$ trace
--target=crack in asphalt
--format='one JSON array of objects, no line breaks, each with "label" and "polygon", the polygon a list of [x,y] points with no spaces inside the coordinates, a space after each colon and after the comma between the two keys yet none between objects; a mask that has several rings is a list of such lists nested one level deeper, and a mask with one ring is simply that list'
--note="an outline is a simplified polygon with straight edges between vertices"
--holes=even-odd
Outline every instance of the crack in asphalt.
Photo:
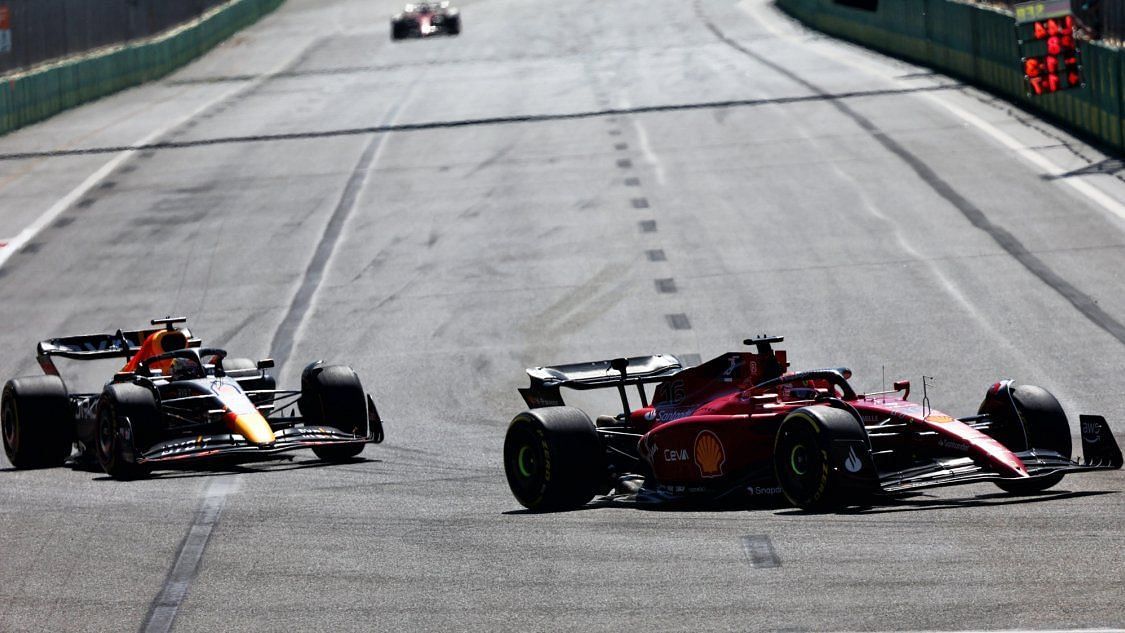
[{"label": "crack in asphalt", "polygon": [[92,147],[61,150],[48,150],[0,154],[0,161],[12,161],[56,157],[140,151],[168,150],[231,144],[288,141],[429,130],[590,119],[627,115],[744,107],[755,107],[813,102],[836,102],[847,99],[891,96],[921,92],[963,89],[962,85],[939,85],[926,87],[856,91],[829,93],[820,91],[816,94],[765,99],[744,99],[600,109],[566,113],[552,113],[424,122],[284,133],[218,137],[184,141],[164,141],[141,145]]}]

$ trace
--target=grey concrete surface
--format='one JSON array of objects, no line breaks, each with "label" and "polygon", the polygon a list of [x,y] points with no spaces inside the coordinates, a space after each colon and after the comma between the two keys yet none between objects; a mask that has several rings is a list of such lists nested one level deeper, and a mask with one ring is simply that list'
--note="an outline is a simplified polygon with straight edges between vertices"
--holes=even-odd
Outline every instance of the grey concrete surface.
[{"label": "grey concrete surface", "polygon": [[[1009,498],[988,485],[939,490],[883,507],[832,516],[767,506],[734,512],[646,511],[616,503],[548,516],[523,514],[504,483],[499,450],[526,366],[650,353],[717,355],[757,332],[784,334],[795,367],[850,365],[861,390],[898,378],[936,377],[930,398],[952,415],[971,414],[989,383],[1006,376],[1051,389],[1070,412],[1102,413],[1125,439],[1124,342],[1060,293],[1059,280],[1117,321],[1125,321],[1123,218],[1067,183],[1080,182],[1112,201],[1125,201],[1120,164],[1075,139],[956,81],[807,32],[761,0],[465,1],[461,37],[391,43],[391,1],[290,0],[281,10],[163,82],[127,91],[0,139],[0,155],[169,141],[200,143],[188,148],[0,160],[0,241],[15,236],[86,182],[54,222],[0,268],[0,376],[34,373],[34,343],[48,336],[139,326],[152,316],[185,313],[195,334],[240,356],[278,356],[281,383],[293,386],[304,363],[321,358],[353,364],[388,420],[388,440],[351,465],[322,466],[309,455],[222,472],[176,472],[125,484],[80,470],[0,471],[0,631],[142,629],[206,497],[222,488],[222,508],[172,624],[172,630],[844,630],[1105,628],[1125,626],[1122,473],[1071,476],[1048,495]],[[1019,242],[1053,276],[1045,281],[949,200],[949,190]],[[767,536],[781,565],[760,567],[743,545],[747,536]],[[72,384],[95,390],[111,367],[71,367]],[[423,130],[325,135],[334,130],[417,123],[438,124]],[[532,118],[524,123],[441,127],[442,122],[496,117]],[[1084,176],[1051,177],[1038,158]],[[117,167],[91,182],[90,176],[116,158]],[[263,140],[205,144],[232,135]]]}]

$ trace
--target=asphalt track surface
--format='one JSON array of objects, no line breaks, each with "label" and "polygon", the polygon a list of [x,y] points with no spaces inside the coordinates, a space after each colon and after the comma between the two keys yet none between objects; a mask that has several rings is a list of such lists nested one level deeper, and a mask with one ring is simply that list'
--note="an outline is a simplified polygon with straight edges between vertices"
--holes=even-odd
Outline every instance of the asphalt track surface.
[{"label": "asphalt track surface", "polygon": [[[546,516],[521,513],[503,479],[500,448],[527,366],[661,352],[711,357],[760,332],[785,335],[794,367],[851,366],[858,389],[876,390],[885,379],[933,377],[933,405],[956,416],[972,413],[988,385],[1002,376],[1050,388],[1071,413],[1101,413],[1125,441],[1125,278],[1122,162],[955,80],[805,31],[762,0],[465,1],[462,36],[392,44],[388,37],[389,1],[290,0],[282,9],[178,73],[0,139],[0,376],[35,374],[34,343],[44,337],[140,326],[153,315],[187,314],[194,333],[241,356],[278,358],[280,383],[293,386],[304,363],[320,358],[353,364],[388,420],[388,440],[351,465],[322,466],[309,455],[222,472],[177,472],[125,484],[82,470],[0,471],[0,630],[303,630],[835,630],[1112,628],[1125,626],[1125,477],[1121,472],[1073,475],[1048,494],[1010,498],[988,484],[939,490],[883,507],[821,516],[769,505],[728,511],[646,511],[620,503]],[[111,370],[65,368],[92,389]]]}]

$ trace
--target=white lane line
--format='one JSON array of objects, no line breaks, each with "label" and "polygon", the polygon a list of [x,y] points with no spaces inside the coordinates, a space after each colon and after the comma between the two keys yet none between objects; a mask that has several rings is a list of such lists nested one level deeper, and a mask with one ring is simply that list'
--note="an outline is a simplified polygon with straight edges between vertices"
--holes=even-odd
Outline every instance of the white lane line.
[{"label": "white lane line", "polygon": [[[933,92],[921,92],[921,96],[944,108],[956,117],[983,132],[1048,175],[1056,177],[1069,172],[990,123],[955,104],[947,98]],[[807,37],[793,31],[788,17],[775,8],[770,0],[741,0],[737,6],[773,35],[803,46],[808,50],[813,50],[805,44]],[[1125,220],[1125,204],[1078,176],[1056,179],[1064,182],[1077,192],[1115,216]],[[838,61],[870,75],[886,80],[897,81],[887,68],[872,61],[862,59],[847,46],[839,46],[841,54],[832,56],[833,61]],[[917,67],[913,62],[903,62]],[[872,51],[870,55],[880,55]]]},{"label": "white lane line", "polygon": [[[1068,172],[1067,171],[990,123],[946,100],[938,98],[932,93],[922,93],[922,96],[943,107],[966,122],[987,134],[1024,159],[1055,178]],[[1125,219],[1125,205],[1089,183],[1076,176],[1058,179],[1121,219]]]},{"label": "white lane line", "polygon": [[[71,191],[57,201],[33,222],[14,237],[7,239],[6,243],[0,244],[0,269],[4,266],[10,258],[30,242],[68,208],[102,181],[139,150],[131,149],[120,152]],[[284,60],[268,72],[248,83],[226,91],[184,116],[136,141],[132,146],[143,146],[151,143],[219,103],[228,99],[239,92],[250,90],[282,71],[302,54],[306,48],[298,48],[294,54]]]}]

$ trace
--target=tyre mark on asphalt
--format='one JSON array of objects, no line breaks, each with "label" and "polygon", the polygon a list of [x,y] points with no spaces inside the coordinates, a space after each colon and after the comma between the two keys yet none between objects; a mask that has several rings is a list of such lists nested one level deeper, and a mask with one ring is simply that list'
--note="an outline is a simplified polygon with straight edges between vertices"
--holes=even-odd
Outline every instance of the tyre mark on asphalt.
[{"label": "tyre mark on asphalt", "polygon": [[198,573],[203,554],[219,520],[227,495],[236,489],[240,480],[237,476],[213,478],[204,494],[204,498],[186,535],[180,545],[174,563],[165,580],[160,592],[152,603],[140,630],[144,633],[166,633],[171,630],[179,608],[186,596],[192,582]]},{"label": "tyre mark on asphalt", "polygon": [[[1125,325],[1100,307],[1094,299],[1063,278],[1038,257],[1027,249],[1016,236],[1002,227],[991,222],[984,211],[963,196],[921,159],[885,133],[869,119],[838,99],[825,99],[838,111],[852,120],[888,151],[898,157],[915,172],[918,177],[962,214],[973,226],[989,235],[1004,251],[1068,302],[1092,323],[1125,345]],[[696,0],[695,10],[708,29],[722,42],[818,95],[827,96],[827,92],[788,69],[749,49],[727,36],[704,15],[700,3]]]},{"label": "tyre mark on asphalt", "polygon": [[[919,92],[963,89],[961,85],[938,85],[940,86],[817,94],[766,99],[746,99],[615,108],[565,113],[552,113],[423,122],[285,133],[217,137],[183,141],[163,141],[120,146],[110,146],[6,153],[0,154],[0,161],[9,161],[39,158],[125,152],[143,150],[140,158],[151,158],[155,150],[180,149],[217,145],[302,140],[429,130],[499,125],[522,124],[602,118],[613,121],[615,116],[742,107],[755,107],[824,101],[835,103],[845,99],[900,95]],[[620,136],[620,130],[610,129],[609,135]],[[225,110],[221,108],[209,114],[214,114]]]},{"label": "tyre mark on asphalt", "polygon": [[[242,481],[239,476],[213,480],[209,485],[192,525],[180,545],[175,561],[150,609],[140,630],[144,633],[167,633],[171,630],[178,612],[199,570],[199,566],[228,495]],[[337,243],[342,227],[350,215],[374,158],[386,137],[378,134],[369,141],[345,186],[343,194],[327,225],[289,309],[275,333],[271,346],[278,366],[284,366],[292,350],[292,342],[311,304],[327,263]],[[412,89],[384,116],[391,122],[409,98]],[[283,343],[278,350],[278,340]]]},{"label": "tyre mark on asphalt", "polygon": [[[269,348],[279,366],[284,366],[292,351],[294,342],[305,319],[322,280],[329,261],[336,248],[343,228],[355,207],[358,197],[364,186],[375,158],[387,135],[374,135],[367,144],[348,180],[341,196],[325,228],[298,288],[286,313],[276,331]],[[410,92],[385,115],[386,120],[393,121],[409,98]]]}]

